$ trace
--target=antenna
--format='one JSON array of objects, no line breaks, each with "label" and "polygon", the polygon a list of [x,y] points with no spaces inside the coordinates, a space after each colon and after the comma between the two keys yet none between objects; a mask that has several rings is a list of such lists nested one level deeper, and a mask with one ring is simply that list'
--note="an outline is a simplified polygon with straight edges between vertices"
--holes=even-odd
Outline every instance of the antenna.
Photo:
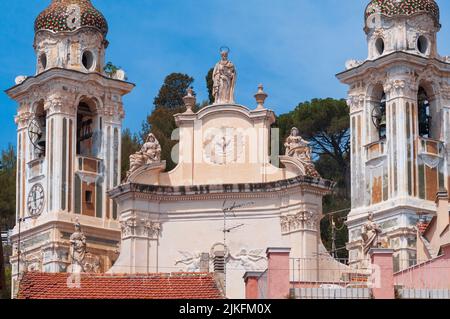
[{"label": "antenna", "polygon": [[[233,230],[243,227],[246,224],[240,224],[236,226],[230,227],[232,228],[227,228],[227,218],[230,214],[231,216],[232,217],[236,217],[235,210],[237,208],[241,208],[255,204],[253,203],[255,202],[250,202],[238,205],[235,201],[231,206],[227,207],[226,205],[227,201],[225,200],[222,207],[223,217],[223,244],[226,249],[227,245],[227,233],[229,233]],[[226,256],[225,255],[224,274],[224,295],[226,295],[226,264],[227,264],[226,260]]]}]

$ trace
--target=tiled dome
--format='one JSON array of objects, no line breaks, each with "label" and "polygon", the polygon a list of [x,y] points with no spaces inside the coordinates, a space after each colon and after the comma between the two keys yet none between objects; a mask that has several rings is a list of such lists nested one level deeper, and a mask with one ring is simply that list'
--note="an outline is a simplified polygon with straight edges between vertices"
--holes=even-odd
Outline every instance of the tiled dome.
[{"label": "tiled dome", "polygon": [[95,9],[90,0],[52,0],[51,5],[41,13],[39,15],[35,21],[35,31],[46,30],[54,32],[73,31],[82,27],[91,27],[96,28],[106,36],[108,29],[108,24],[102,13]]},{"label": "tiled dome", "polygon": [[436,23],[440,23],[439,22],[440,15],[438,6],[434,0],[372,0],[367,7],[365,14],[366,19],[373,14],[379,12],[384,15],[388,16],[403,15],[412,15],[416,13],[428,13],[435,19]]}]

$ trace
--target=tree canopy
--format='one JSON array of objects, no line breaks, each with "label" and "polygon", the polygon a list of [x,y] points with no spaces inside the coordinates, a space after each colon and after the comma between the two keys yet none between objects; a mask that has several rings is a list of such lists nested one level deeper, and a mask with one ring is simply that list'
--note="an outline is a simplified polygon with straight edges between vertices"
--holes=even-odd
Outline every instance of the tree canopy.
[{"label": "tree canopy", "polygon": [[16,153],[13,146],[9,145],[6,150],[3,150],[1,154],[0,165],[0,185],[2,185],[2,190],[0,193],[0,229],[5,230],[12,228],[15,224],[16,198]]},{"label": "tree canopy", "polygon": [[136,153],[140,148],[139,138],[136,134],[132,134],[129,129],[125,129],[122,133],[122,138],[121,159],[122,157],[121,164],[121,180],[125,180],[126,174],[129,169],[129,159],[130,155]]},{"label": "tree canopy", "polygon": [[191,86],[195,79],[186,74],[178,73],[171,73],[165,78],[164,82],[159,91],[158,95],[155,97],[154,102],[155,109],[162,108],[173,110],[178,109],[184,105],[183,98],[186,94],[187,90]]}]

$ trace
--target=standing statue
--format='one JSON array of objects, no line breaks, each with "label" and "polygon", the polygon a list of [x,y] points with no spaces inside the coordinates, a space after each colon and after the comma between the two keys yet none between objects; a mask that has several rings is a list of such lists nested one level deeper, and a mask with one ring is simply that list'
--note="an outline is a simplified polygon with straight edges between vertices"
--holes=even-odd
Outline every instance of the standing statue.
[{"label": "standing statue", "polygon": [[362,232],[361,236],[363,240],[363,249],[364,255],[368,254],[371,248],[377,248],[381,247],[381,243],[379,239],[379,235],[382,233],[382,229],[373,220],[373,213],[369,213],[368,217],[368,221],[364,224],[362,228]]},{"label": "standing statue", "polygon": [[83,232],[82,233],[80,222],[79,224],[78,219],[75,224],[75,231],[70,237],[70,254],[72,269],[76,267],[79,269],[84,270],[84,261],[86,253],[86,238]]},{"label": "standing statue", "polygon": [[285,155],[296,159],[302,164],[305,175],[313,177],[320,177],[319,173],[316,170],[312,161],[311,148],[309,145],[310,143],[302,138],[299,134],[299,130],[295,127],[291,129],[291,134],[286,140],[284,145],[286,150]]},{"label": "standing statue", "polygon": [[221,60],[216,65],[213,72],[213,93],[215,104],[224,104],[228,103],[233,104],[234,102],[234,94],[236,79],[236,70],[234,65],[228,58],[229,49],[222,49],[221,52]]},{"label": "standing statue", "polygon": [[153,133],[150,133],[147,138],[146,141],[142,147],[141,150],[130,156],[130,169],[127,175],[128,176],[139,168],[145,165],[153,163],[157,163],[161,161],[161,152],[162,150],[160,144]]}]

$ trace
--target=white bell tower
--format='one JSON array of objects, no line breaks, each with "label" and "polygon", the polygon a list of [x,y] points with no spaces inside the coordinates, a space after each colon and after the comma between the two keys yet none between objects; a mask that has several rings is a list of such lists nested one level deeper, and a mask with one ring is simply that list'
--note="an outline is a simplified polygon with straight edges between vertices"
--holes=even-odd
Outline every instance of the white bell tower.
[{"label": "white bell tower", "polygon": [[108,26],[102,14],[94,8],[89,0],[55,0],[37,17],[35,24],[35,39],[34,46],[37,58],[36,75],[28,77],[21,76],[16,79],[16,85],[7,91],[8,95],[18,102],[17,127],[17,222],[12,239],[15,249],[11,260],[13,267],[13,279],[17,280],[18,272],[34,270],[49,272],[64,272],[69,262],[69,240],[76,218],[80,222],[87,237],[88,253],[85,272],[94,263],[103,271],[107,271],[116,258],[117,245],[120,241],[120,228],[117,221],[117,208],[105,193],[120,183],[121,122],[124,116],[122,97],[130,92],[134,85],[125,81],[123,70],[109,75],[104,70],[104,56],[108,44],[106,37]]},{"label": "white bell tower", "polygon": [[449,86],[450,66],[448,58],[440,57],[437,52],[436,35],[440,29],[438,5],[432,0],[372,0],[367,7],[365,14],[365,28],[368,46],[368,58],[364,61],[350,60],[347,64],[347,70],[337,75],[340,81],[349,85],[348,103],[350,107],[351,126],[351,162],[352,210],[348,218],[350,260],[356,266],[363,259],[361,245],[361,227],[367,220],[368,213],[374,212],[375,220],[383,229],[383,237],[395,251],[394,262],[397,270],[413,265],[416,261],[416,225],[421,214],[433,215],[436,211],[435,201],[437,192],[441,189],[448,189],[448,148],[450,116]]}]

